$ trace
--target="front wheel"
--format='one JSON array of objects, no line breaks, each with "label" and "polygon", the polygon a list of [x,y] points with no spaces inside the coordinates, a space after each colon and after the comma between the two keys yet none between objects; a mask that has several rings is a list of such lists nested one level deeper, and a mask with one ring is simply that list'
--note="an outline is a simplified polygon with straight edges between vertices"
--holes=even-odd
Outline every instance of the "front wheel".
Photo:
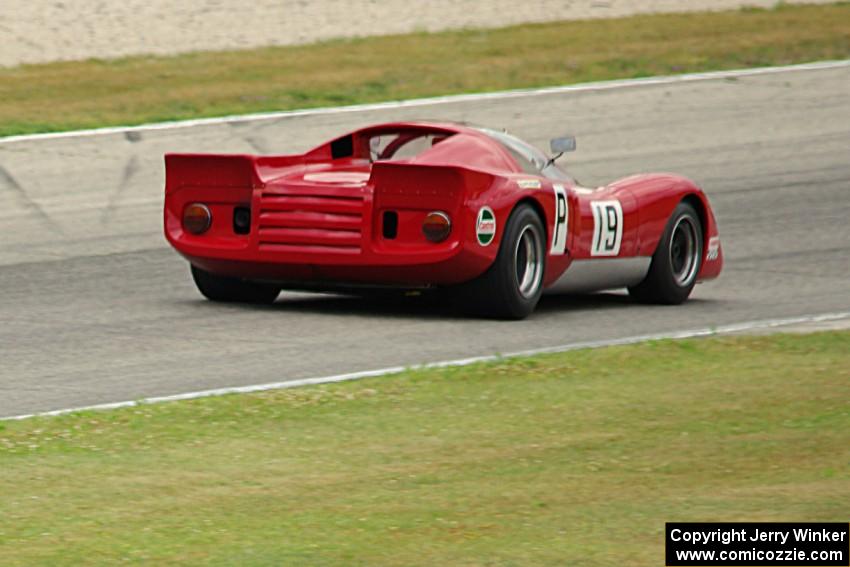
[{"label": "front wheel", "polygon": [[703,238],[702,227],[695,209],[690,204],[682,202],[678,205],[671,216],[652,259],[648,275],[640,284],[629,288],[630,295],[640,302],[648,303],[674,305],[683,303],[690,295],[695,285],[701,265],[703,246]]},{"label": "front wheel", "polygon": [[513,211],[507,223],[498,254],[492,266],[481,276],[460,289],[461,295],[466,307],[470,307],[478,314],[489,317],[515,320],[525,318],[533,312],[542,295],[545,266],[545,250],[546,234],[541,219],[531,206],[522,204]]},{"label": "front wheel", "polygon": [[192,265],[191,271],[195,284],[203,296],[212,301],[263,304],[272,304],[280,293],[280,288],[272,286],[214,274]]}]

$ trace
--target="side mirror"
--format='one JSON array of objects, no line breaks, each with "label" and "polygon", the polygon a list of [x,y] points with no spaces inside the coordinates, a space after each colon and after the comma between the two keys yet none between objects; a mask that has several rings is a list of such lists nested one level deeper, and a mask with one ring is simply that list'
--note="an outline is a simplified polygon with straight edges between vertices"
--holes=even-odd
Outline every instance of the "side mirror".
[{"label": "side mirror", "polygon": [[550,140],[550,149],[553,154],[559,154],[576,151],[577,145],[575,136],[564,136]]}]

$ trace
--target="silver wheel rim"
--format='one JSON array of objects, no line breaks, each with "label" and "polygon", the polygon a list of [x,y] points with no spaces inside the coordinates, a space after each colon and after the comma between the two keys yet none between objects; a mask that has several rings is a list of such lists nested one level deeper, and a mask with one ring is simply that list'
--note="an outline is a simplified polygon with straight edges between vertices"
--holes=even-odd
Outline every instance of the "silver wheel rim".
[{"label": "silver wheel rim", "polygon": [[673,276],[677,286],[684,287],[690,285],[696,276],[699,256],[697,230],[692,220],[685,216],[678,220],[671,234],[669,257]]},{"label": "silver wheel rim", "polygon": [[514,257],[516,272],[516,279],[519,293],[525,298],[529,298],[536,294],[541,284],[543,273],[543,266],[542,249],[540,245],[540,238],[536,230],[530,225],[525,225],[517,241]]}]

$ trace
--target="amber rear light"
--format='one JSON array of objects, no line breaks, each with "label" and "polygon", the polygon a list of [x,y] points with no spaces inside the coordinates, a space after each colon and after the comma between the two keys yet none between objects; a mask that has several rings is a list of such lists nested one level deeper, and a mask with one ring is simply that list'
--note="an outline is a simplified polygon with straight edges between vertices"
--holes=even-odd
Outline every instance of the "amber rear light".
[{"label": "amber rear light", "polygon": [[447,214],[443,212],[436,211],[428,214],[425,218],[422,229],[423,233],[428,241],[435,243],[441,242],[447,239],[451,231],[451,222]]},{"label": "amber rear light", "polygon": [[206,205],[199,203],[193,203],[184,208],[183,219],[183,226],[186,231],[195,235],[200,235],[206,232],[210,227],[212,219],[211,213],[209,209]]}]

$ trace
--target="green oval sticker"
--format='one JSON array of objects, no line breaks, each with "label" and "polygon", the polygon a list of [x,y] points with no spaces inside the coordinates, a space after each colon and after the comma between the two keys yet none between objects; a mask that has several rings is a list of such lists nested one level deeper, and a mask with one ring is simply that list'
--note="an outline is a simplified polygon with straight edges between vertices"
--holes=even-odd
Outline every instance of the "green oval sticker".
[{"label": "green oval sticker", "polygon": [[481,208],[478,214],[476,226],[476,233],[479,244],[483,246],[488,246],[494,239],[496,231],[496,218],[493,210],[489,207],[486,206]]}]

